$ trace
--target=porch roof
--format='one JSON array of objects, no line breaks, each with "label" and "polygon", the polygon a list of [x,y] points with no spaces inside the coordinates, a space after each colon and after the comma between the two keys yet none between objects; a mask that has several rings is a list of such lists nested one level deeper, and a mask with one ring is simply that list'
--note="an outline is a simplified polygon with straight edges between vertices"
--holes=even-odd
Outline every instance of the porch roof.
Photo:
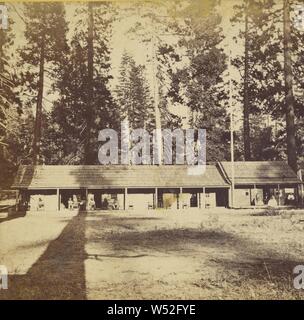
[{"label": "porch roof", "polygon": [[[297,184],[301,183],[301,181],[296,174],[286,162],[280,161],[238,161],[234,163],[235,169],[235,184],[243,185],[254,184],[293,184]],[[231,174],[231,162],[221,162],[221,164],[230,181],[232,177]]]},{"label": "porch roof", "polygon": [[123,188],[127,187],[140,188],[152,188],[156,187],[173,188],[181,187],[188,188],[215,187],[229,187],[228,183],[214,164],[207,164],[206,171],[202,174],[194,174],[193,167],[189,170],[189,166],[183,165],[165,165],[161,166],[149,165],[137,165],[132,166],[120,165],[58,165],[20,166],[13,184],[12,188],[44,189],[63,188]]}]

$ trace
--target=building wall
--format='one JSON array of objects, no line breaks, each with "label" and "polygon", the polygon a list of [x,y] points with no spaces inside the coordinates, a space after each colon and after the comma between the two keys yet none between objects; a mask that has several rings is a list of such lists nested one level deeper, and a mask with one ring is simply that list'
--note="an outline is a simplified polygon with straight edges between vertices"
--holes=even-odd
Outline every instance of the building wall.
[{"label": "building wall", "polygon": [[41,191],[37,190],[39,191],[29,191],[28,194],[28,205],[30,210],[33,211],[54,211],[58,210],[58,197],[56,191],[57,190],[47,191]]},{"label": "building wall", "polygon": [[251,206],[251,189],[249,188],[235,188],[234,193],[234,201],[237,207],[246,207]]},{"label": "building wall", "polygon": [[150,209],[148,208],[152,206],[153,209],[154,196],[153,193],[140,193],[132,194],[132,193],[127,195],[127,204],[126,208],[128,209],[145,210]]},{"label": "building wall", "polygon": [[205,197],[205,208],[212,208],[216,207],[216,193],[214,192],[206,192]]}]

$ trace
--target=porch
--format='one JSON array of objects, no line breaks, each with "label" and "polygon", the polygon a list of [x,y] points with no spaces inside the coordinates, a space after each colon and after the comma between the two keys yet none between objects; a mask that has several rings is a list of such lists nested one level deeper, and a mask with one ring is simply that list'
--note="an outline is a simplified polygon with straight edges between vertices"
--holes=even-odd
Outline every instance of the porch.
[{"label": "porch", "polygon": [[180,187],[174,188],[115,188],[92,189],[88,188],[72,189],[40,189],[32,190],[22,189],[18,191],[17,200],[19,210],[32,211],[62,211],[69,210],[73,211],[114,210],[148,210],[160,208],[167,209],[186,209],[191,208],[206,209],[218,207],[227,207],[228,199],[228,188],[184,188]]}]

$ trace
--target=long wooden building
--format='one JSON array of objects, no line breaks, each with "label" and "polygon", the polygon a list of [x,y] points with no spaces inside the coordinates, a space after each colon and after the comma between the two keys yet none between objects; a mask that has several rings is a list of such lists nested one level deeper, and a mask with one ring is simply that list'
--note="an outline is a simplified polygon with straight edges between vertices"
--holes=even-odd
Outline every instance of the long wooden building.
[{"label": "long wooden building", "polygon": [[299,201],[299,192],[302,182],[288,165],[284,162],[234,162],[234,188],[232,188],[231,162],[219,162],[217,163],[207,164],[205,170],[184,165],[164,165],[160,166],[146,165],[135,166],[115,165],[80,165],[76,166],[58,165],[20,166],[12,188],[18,190],[17,201],[20,210],[43,211],[55,211],[80,209],[87,210],[105,209],[122,210],[168,208],[175,209],[225,207],[246,207],[267,205],[270,199],[275,199],[278,206],[291,205],[297,205]]}]

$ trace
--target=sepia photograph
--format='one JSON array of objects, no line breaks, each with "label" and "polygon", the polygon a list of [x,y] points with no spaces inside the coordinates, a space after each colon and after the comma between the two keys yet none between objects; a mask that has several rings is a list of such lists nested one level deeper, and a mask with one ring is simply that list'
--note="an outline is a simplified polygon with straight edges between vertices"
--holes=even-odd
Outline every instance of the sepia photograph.
[{"label": "sepia photograph", "polygon": [[[104,312],[104,317],[127,316],[134,318],[161,315],[198,316],[199,300],[304,300],[304,0],[144,0],[68,1],[10,1],[0,2],[0,300],[102,300],[110,303]],[[135,301],[160,301],[144,307]],[[170,306],[163,301],[175,301]]]}]

